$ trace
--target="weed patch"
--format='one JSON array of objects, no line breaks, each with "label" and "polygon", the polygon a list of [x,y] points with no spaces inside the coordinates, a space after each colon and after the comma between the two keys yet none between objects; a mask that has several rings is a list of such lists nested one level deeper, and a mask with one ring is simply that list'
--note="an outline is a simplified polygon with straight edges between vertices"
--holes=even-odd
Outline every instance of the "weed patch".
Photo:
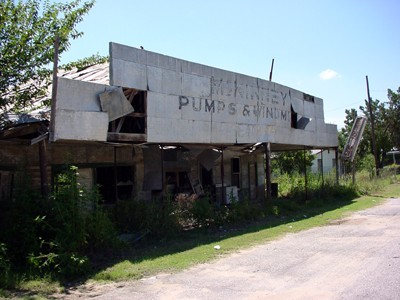
[{"label": "weed patch", "polygon": [[[307,193],[302,187],[304,178],[283,176],[280,182],[280,197],[269,202],[259,202],[246,199],[231,201],[230,205],[218,204],[209,197],[186,199],[177,199],[170,196],[145,202],[136,199],[120,201],[112,208],[104,207],[96,190],[86,191],[77,184],[77,169],[71,168],[68,172],[59,176],[56,188],[49,199],[43,199],[28,190],[13,202],[2,207],[0,223],[0,284],[3,289],[18,288],[22,286],[29,290],[45,290],[44,285],[33,282],[58,282],[65,283],[75,279],[116,280],[137,279],[157,272],[179,270],[197,263],[208,261],[224,254],[268,240],[286,233],[326,224],[352,211],[362,209],[376,204],[383,199],[392,195],[400,195],[399,184],[387,185],[391,182],[398,182],[398,177],[392,175],[374,182],[359,174],[357,186],[343,179],[339,185],[330,177],[309,176]],[[357,198],[360,194],[381,194],[384,187],[386,192],[380,197],[365,196]],[[128,244],[121,241],[121,234],[129,237]],[[12,220],[20,220],[11,228],[7,228]],[[217,244],[222,248],[218,252],[213,248]],[[7,294],[5,289],[0,292]]]}]

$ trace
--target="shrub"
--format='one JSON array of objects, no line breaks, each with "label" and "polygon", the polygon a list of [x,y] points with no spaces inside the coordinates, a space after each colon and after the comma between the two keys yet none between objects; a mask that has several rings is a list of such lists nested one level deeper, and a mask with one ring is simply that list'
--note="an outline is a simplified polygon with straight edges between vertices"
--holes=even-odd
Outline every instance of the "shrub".
[{"label": "shrub", "polygon": [[0,208],[2,215],[0,219],[1,225],[0,234],[0,238],[7,246],[7,257],[13,270],[27,270],[27,255],[40,247],[40,241],[37,237],[47,237],[47,232],[42,228],[36,226],[35,219],[38,215],[42,215],[46,210],[46,201],[36,194],[30,191],[28,186],[25,193],[19,193],[17,192],[15,201],[10,202],[6,205]]},{"label": "shrub", "polygon": [[150,201],[146,201],[134,199],[121,201],[118,201],[113,209],[113,220],[120,232],[124,233],[137,234],[141,235],[146,234],[156,237],[166,237],[173,236],[180,230],[179,217],[177,206],[172,199],[171,194],[163,199],[153,199]]},{"label": "shrub", "polygon": [[48,274],[67,277],[85,273],[89,266],[89,255],[102,252],[113,248],[116,244],[116,232],[113,225],[110,221],[107,214],[99,204],[100,200],[99,194],[96,189],[88,191],[80,187],[77,181],[77,167],[70,167],[67,172],[59,175],[56,180],[56,187],[49,199],[45,199],[26,188],[25,192],[17,193],[15,201],[9,203],[2,213],[3,217],[1,226],[0,237],[7,245],[8,260],[14,271],[28,272],[41,275]]},{"label": "shrub", "polygon": [[257,203],[253,202],[250,201],[249,198],[244,198],[243,200],[239,201],[235,201],[231,202],[231,204],[229,208],[228,218],[227,218],[229,222],[237,222],[253,220],[257,219],[259,216],[261,211],[259,206]]},{"label": "shrub", "polygon": [[10,269],[11,268],[10,263],[7,257],[7,249],[5,244],[4,243],[0,243],[0,287],[7,288],[9,288],[12,284]]},{"label": "shrub", "polygon": [[191,214],[198,225],[204,226],[208,226],[213,223],[216,215],[216,207],[211,201],[209,197],[202,197],[193,202],[192,206],[190,210]]}]

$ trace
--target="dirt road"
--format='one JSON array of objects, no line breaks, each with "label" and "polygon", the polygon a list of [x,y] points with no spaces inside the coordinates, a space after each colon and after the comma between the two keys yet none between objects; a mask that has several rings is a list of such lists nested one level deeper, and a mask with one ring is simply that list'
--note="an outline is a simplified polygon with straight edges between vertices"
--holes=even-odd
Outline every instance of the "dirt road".
[{"label": "dirt road", "polygon": [[400,299],[400,199],[390,199],[382,205],[355,214],[334,224],[289,235],[281,239],[258,246],[229,256],[212,263],[200,265],[176,274],[162,274],[118,287],[113,285],[96,296],[96,292],[89,294],[71,294],[68,299],[78,298],[105,299]]}]

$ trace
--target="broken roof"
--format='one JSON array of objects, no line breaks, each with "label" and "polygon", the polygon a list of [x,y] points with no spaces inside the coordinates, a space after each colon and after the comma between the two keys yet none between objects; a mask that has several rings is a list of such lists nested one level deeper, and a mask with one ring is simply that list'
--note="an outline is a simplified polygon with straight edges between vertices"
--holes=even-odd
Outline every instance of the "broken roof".
[{"label": "broken roof", "polygon": [[[110,48],[110,62],[91,66],[84,69],[60,70],[55,119],[56,127],[56,139],[81,141],[136,142],[152,143],[179,144],[226,145],[252,148],[256,144],[271,142],[271,148],[276,150],[283,149],[326,148],[337,146],[337,126],[324,123],[323,100],[276,83],[183,60],[144,50],[111,43]],[[119,132],[125,116],[117,115],[122,121],[116,120],[115,127],[119,130],[110,132],[109,124],[112,120],[99,99],[99,94],[109,91],[122,86],[126,97],[131,103],[137,92],[143,92],[145,99],[143,103],[145,111],[125,112],[131,117],[142,118],[145,129],[142,134],[134,136],[129,132]],[[49,119],[50,106],[31,111],[30,116]]]},{"label": "broken roof", "polygon": [[[66,70],[60,69],[58,72],[58,78],[65,78],[101,84],[109,84],[109,63],[103,63],[101,64],[93,65],[83,69],[79,70],[77,68],[73,68],[70,70]],[[51,97],[52,84],[48,88],[47,96],[33,101],[34,102],[33,106],[29,109],[20,114],[9,114],[8,117],[12,123],[17,124],[41,121],[42,120],[50,120],[50,107],[44,103],[49,100]]]}]

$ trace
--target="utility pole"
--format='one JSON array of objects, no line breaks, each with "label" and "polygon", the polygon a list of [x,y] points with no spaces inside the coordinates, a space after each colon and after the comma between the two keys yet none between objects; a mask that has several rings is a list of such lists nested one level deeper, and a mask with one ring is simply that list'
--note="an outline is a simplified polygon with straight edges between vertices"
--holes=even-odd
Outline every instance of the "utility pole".
[{"label": "utility pole", "polygon": [[271,146],[270,142],[266,142],[268,143],[264,143],[265,163],[265,177],[266,175],[265,182],[266,186],[265,187],[265,197],[267,201],[270,201],[272,199],[271,190]]},{"label": "utility pole", "polygon": [[[271,201],[272,198],[271,189],[271,144],[270,142],[266,142],[265,144],[264,142],[265,165],[265,197],[267,201]],[[274,59],[272,59],[271,67],[269,77],[269,81],[272,81],[272,77],[274,64]]]},{"label": "utility pole", "polygon": [[272,59],[272,61],[269,77],[269,81],[272,81],[272,77],[274,64],[274,59]]},{"label": "utility pole", "polygon": [[376,148],[375,129],[374,118],[372,110],[371,100],[369,86],[368,76],[366,76],[367,93],[368,99],[368,105],[370,117],[371,127],[371,134],[372,144],[375,162],[376,171],[374,175],[379,176],[379,163],[377,147]]},{"label": "utility pole", "polygon": [[54,46],[54,51],[53,72],[52,93],[51,107],[50,128],[50,141],[52,141],[54,137],[55,121],[55,116],[57,96],[58,81],[57,74],[58,70],[59,48],[59,39],[58,32],[55,37]]},{"label": "utility pole", "polygon": [[[52,93],[51,109],[50,128],[50,141],[54,135],[54,129],[55,127],[54,122],[55,108],[57,88],[57,72],[58,68],[59,48],[59,37],[57,32],[55,37],[54,44],[53,72]],[[47,198],[49,193],[49,189],[47,173],[47,157],[46,142],[45,140],[41,140],[38,145],[39,145],[39,162],[40,166],[41,188],[41,193],[43,197]]]}]

